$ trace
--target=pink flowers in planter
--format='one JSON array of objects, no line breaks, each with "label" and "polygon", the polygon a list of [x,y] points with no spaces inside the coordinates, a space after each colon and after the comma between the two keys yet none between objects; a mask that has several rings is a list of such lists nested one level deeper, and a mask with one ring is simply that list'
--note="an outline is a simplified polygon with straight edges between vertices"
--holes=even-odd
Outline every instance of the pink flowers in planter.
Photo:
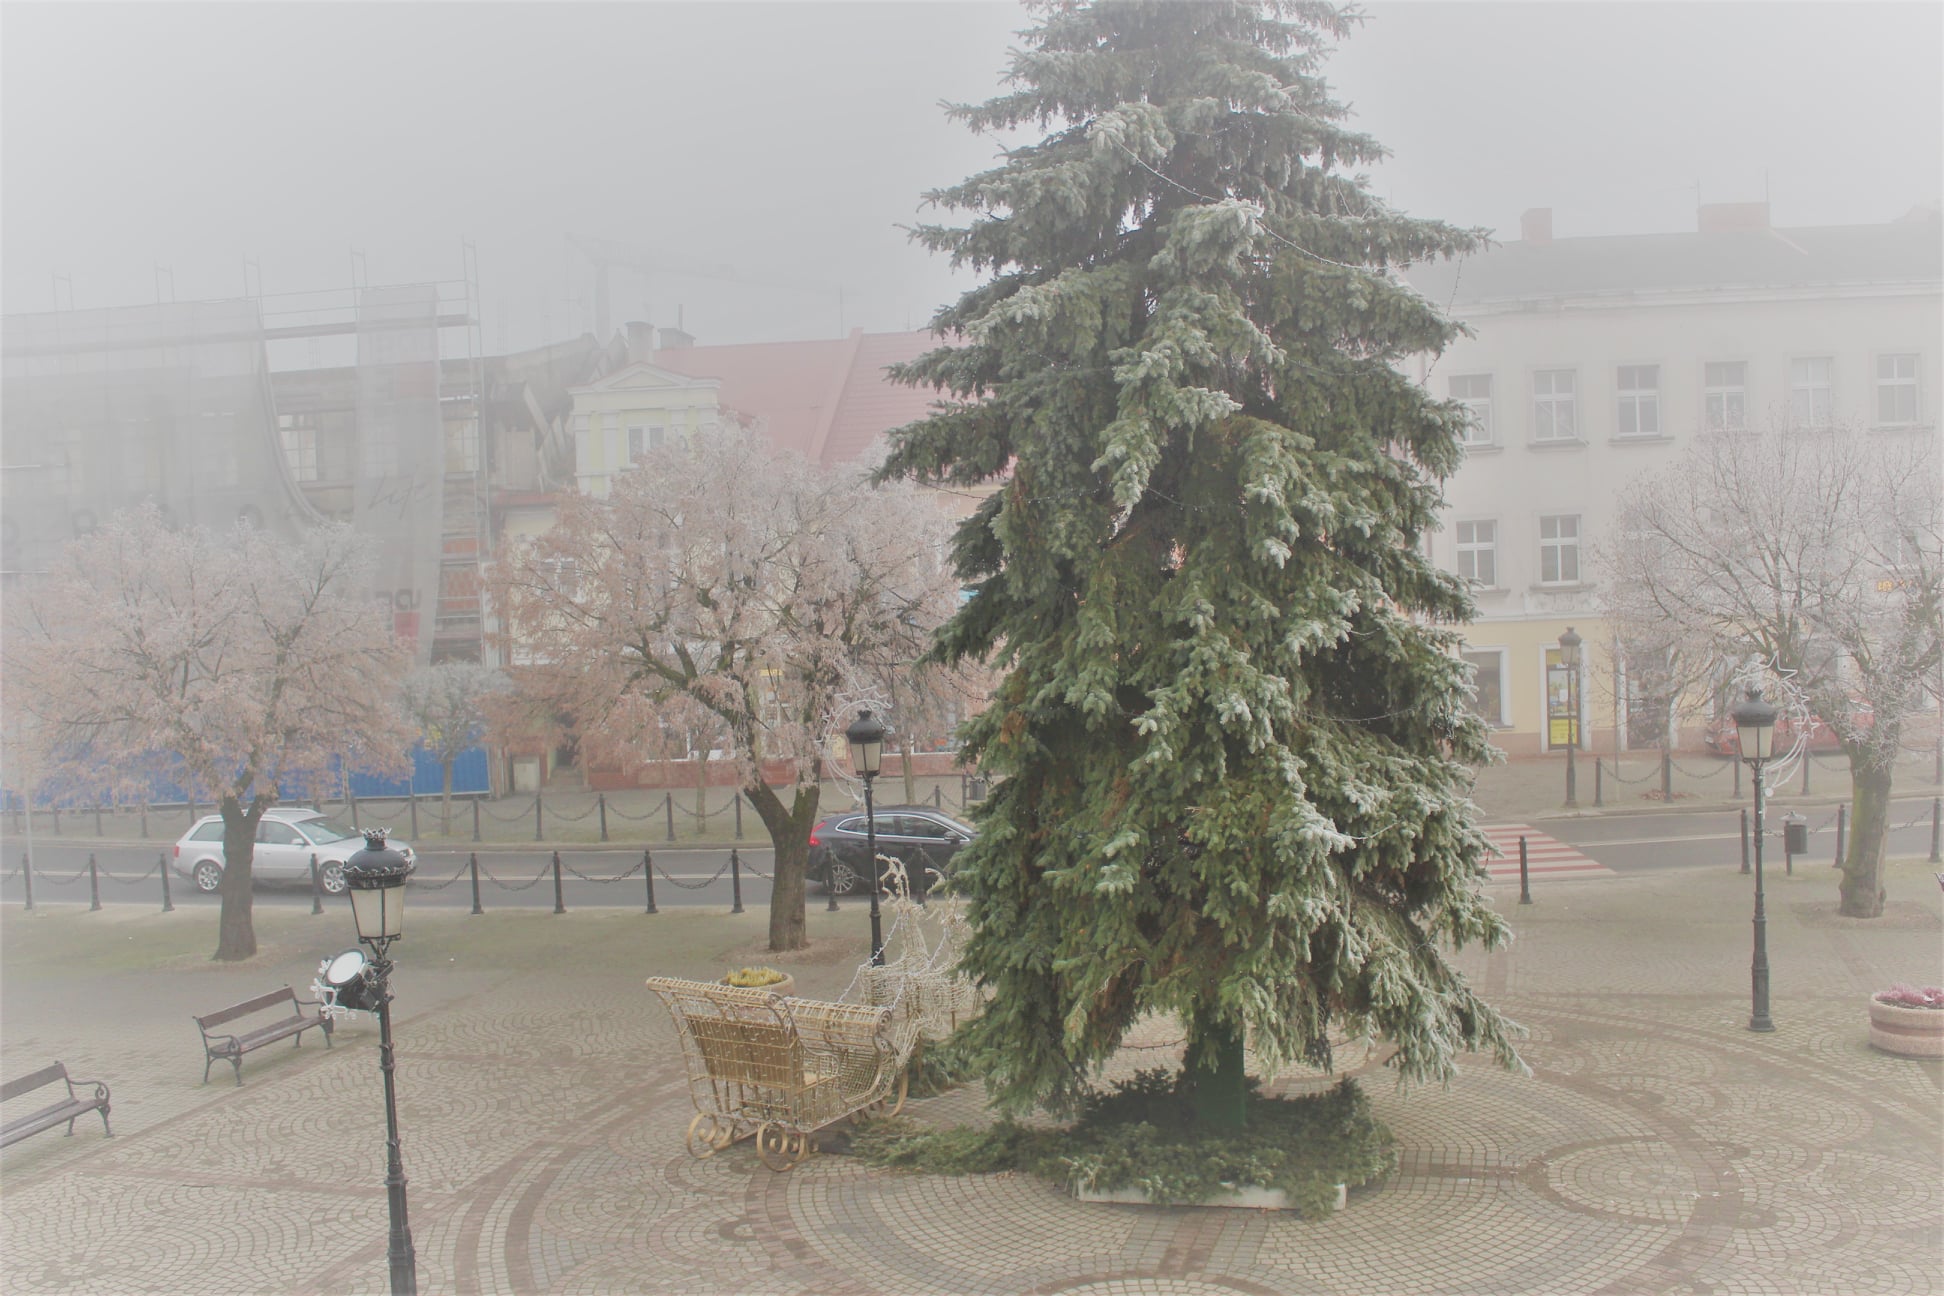
[{"label": "pink flowers in planter", "polygon": [[1934,986],[1928,987],[1917,987],[1902,983],[1896,983],[1887,989],[1876,993],[1873,998],[1878,1002],[1899,1007],[1914,1008],[1944,1009],[1944,988]]}]

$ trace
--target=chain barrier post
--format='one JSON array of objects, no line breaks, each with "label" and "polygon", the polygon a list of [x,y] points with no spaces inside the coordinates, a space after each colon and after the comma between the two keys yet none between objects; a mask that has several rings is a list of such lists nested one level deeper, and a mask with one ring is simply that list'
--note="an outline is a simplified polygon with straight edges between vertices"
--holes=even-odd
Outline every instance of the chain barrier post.
[{"label": "chain barrier post", "polygon": [[730,863],[732,886],[732,914],[740,914],[745,912],[741,894],[740,867],[739,852],[732,847]]},{"label": "chain barrier post", "polygon": [[1932,829],[1929,862],[1934,864],[1944,862],[1940,855],[1940,829],[1944,824],[1944,797],[1934,797],[1932,811]]},{"label": "chain barrier post", "polygon": [[658,913],[654,884],[654,867],[650,850],[644,847],[643,856],[643,868],[646,881],[646,904],[645,913],[651,915]]},{"label": "chain barrier post", "polygon": [[99,837],[103,836],[102,817],[102,807],[99,800],[94,808],[95,831],[95,835]]},{"label": "chain barrier post", "polygon": [[90,880],[91,899],[90,912],[98,912],[101,908],[98,872],[95,853],[91,852],[88,861],[88,869]]},{"label": "chain barrier post", "polygon": [[[1745,875],[1751,871],[1750,862],[1750,836],[1749,813],[1745,806],[1740,812],[1741,873]],[[1739,770],[1739,761],[1736,766]]]},{"label": "chain barrier post", "polygon": [[158,854],[158,869],[160,873],[163,897],[163,912],[174,912],[174,907],[171,895],[167,854]]},{"label": "chain barrier post", "polygon": [[557,914],[564,914],[565,912],[561,873],[561,864],[559,850],[554,850],[551,861],[555,896],[555,904],[553,912]]},{"label": "chain barrier post", "polygon": [[534,840],[538,842],[543,840],[542,830],[543,826],[543,805],[542,794],[536,792],[535,799],[535,808],[536,823]]},{"label": "chain barrier post", "polygon": [[323,915],[321,876],[317,857],[314,852],[310,857],[309,865],[312,897],[312,915]]},{"label": "chain barrier post", "polygon": [[[1944,736],[1941,736],[1934,745],[1934,782],[1944,785]],[[1938,862],[1934,858],[1931,862]]]},{"label": "chain barrier post", "polygon": [[1733,795],[1734,799],[1739,800],[1742,795],[1742,763],[1738,758],[1733,761],[1734,780]]},{"label": "chain barrier post", "polygon": [[597,794],[597,806],[599,813],[599,840],[604,843],[609,841],[609,834],[604,792]]},{"label": "chain barrier post", "polygon": [[665,797],[665,803],[664,807],[666,824],[665,834],[667,842],[672,844],[675,840],[675,833],[673,816],[672,793],[667,793]]},{"label": "chain barrier post", "polygon": [[473,824],[472,840],[476,843],[481,842],[480,798],[474,797],[471,801]]},{"label": "chain barrier post", "polygon": [[1596,756],[1595,767],[1595,789],[1593,805],[1597,808],[1603,806],[1603,758]]},{"label": "chain barrier post", "polygon": [[1522,835],[1519,839],[1519,854],[1521,894],[1519,902],[1522,906],[1532,904],[1529,887],[1528,844],[1526,836]]},{"label": "chain barrier post", "polygon": [[413,841],[420,841],[420,833],[418,813],[418,798],[415,792],[410,797],[410,830]]},{"label": "chain barrier post", "polygon": [[17,836],[22,833],[21,802],[16,800],[11,807],[13,816],[14,831]]},{"label": "chain barrier post", "polygon": [[1836,821],[1836,839],[1835,854],[1832,867],[1841,868],[1844,861],[1847,819],[1847,805],[1839,804],[1837,808]]},{"label": "chain barrier post", "polygon": [[350,786],[347,779],[346,788],[346,796],[350,813],[353,821],[354,829],[361,828],[358,801],[355,792]]},{"label": "chain barrier post", "polygon": [[738,789],[733,798],[734,810],[734,829],[736,841],[743,840],[744,836],[742,807],[743,803],[743,793]]},{"label": "chain barrier post", "polygon": [[1806,796],[1810,794],[1810,769],[1812,762],[1812,755],[1806,748],[1803,753],[1803,761],[1801,795]]},{"label": "chain barrier post", "polygon": [[32,885],[32,878],[31,855],[23,852],[22,872],[25,891],[25,899],[24,908],[31,911],[35,908]]},{"label": "chain barrier post", "polygon": [[469,867],[472,896],[471,915],[480,915],[484,912],[481,903],[478,860],[476,851],[469,854]]},{"label": "chain barrier post", "polygon": [[61,836],[60,807],[58,802],[52,804],[53,832],[56,837]]},{"label": "chain barrier post", "polygon": [[140,834],[141,840],[148,840],[149,836],[148,825],[148,803],[145,798],[141,805]]},{"label": "chain barrier post", "polygon": [[1661,754],[1661,764],[1660,768],[1662,799],[1664,805],[1672,805],[1673,795],[1671,782],[1672,770],[1671,750],[1664,745]]},{"label": "chain barrier post", "polygon": [[935,783],[933,791],[933,802],[934,808],[942,809],[942,786]]}]

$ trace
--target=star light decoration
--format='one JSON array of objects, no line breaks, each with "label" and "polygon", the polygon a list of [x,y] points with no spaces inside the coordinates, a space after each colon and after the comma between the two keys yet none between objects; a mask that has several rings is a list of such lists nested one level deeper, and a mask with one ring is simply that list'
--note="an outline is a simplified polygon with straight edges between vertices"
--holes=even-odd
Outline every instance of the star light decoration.
[{"label": "star light decoration", "polygon": [[1797,762],[1807,758],[1809,738],[1817,719],[1805,691],[1795,683],[1797,671],[1780,667],[1772,657],[1766,660],[1750,656],[1736,671],[1730,683],[1730,697],[1746,696],[1748,690],[1759,690],[1765,700],[1778,708],[1791,739],[1788,751],[1776,754],[1766,763],[1766,780],[1771,787],[1780,786],[1795,772]]},{"label": "star light decoration", "polygon": [[[873,688],[842,694],[827,719],[820,741],[820,750],[826,752],[846,750],[845,732],[860,710],[868,710],[881,722],[885,724],[887,741],[896,734],[892,708],[882,693]],[[831,762],[832,779],[848,793],[854,803],[862,804],[862,780],[845,765]]]}]

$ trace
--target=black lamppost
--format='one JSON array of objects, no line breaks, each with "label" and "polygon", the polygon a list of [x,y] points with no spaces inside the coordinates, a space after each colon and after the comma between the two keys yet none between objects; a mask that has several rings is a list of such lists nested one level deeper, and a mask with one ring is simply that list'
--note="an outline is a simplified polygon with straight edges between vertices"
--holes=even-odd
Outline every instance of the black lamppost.
[{"label": "black lamppost", "polygon": [[1775,1030],[1769,1011],[1770,975],[1766,947],[1763,871],[1764,804],[1763,767],[1772,755],[1772,740],[1779,709],[1763,700],[1758,689],[1749,689],[1745,698],[1730,710],[1736,726],[1740,758],[1752,767],[1754,810],[1754,855],[1755,899],[1753,923],[1752,1008],[1748,1029],[1759,1032]]},{"label": "black lamppost", "polygon": [[387,1130],[387,1184],[390,1226],[389,1259],[392,1296],[417,1296],[415,1254],[408,1221],[405,1176],[402,1168],[394,1083],[394,1056],[391,1029],[389,976],[394,966],[386,956],[391,942],[401,935],[406,881],[415,866],[407,856],[386,845],[387,828],[365,830],[366,846],[348,859],[343,869],[359,940],[372,951],[369,961],[357,948],[344,952],[330,962],[323,978],[340,1006],[376,1013],[380,1028],[381,1068],[384,1081]]},{"label": "black lamppost", "polygon": [[869,859],[871,944],[871,965],[882,966],[884,961],[879,900],[880,879],[875,839],[875,823],[873,799],[873,783],[881,768],[883,745],[887,731],[884,725],[875,719],[870,710],[864,709],[846,731],[853,768],[863,781],[867,824],[867,850]]},{"label": "black lamppost", "polygon": [[1569,716],[1567,720],[1565,806],[1569,808],[1577,807],[1575,754],[1577,746],[1579,717],[1579,673],[1583,640],[1570,625],[1558,639],[1561,661],[1568,673],[1568,696]]}]

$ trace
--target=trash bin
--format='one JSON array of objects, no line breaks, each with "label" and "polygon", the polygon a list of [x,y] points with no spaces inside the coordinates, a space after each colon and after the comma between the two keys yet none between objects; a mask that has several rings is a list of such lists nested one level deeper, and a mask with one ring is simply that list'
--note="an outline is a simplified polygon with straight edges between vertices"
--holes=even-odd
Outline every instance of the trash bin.
[{"label": "trash bin", "polygon": [[965,799],[967,803],[985,800],[988,794],[987,778],[977,775],[967,777],[965,792]]},{"label": "trash bin", "polygon": [[1806,819],[1801,816],[1791,814],[1784,819],[1784,843],[1786,852],[1791,855],[1803,855],[1808,853],[1809,846],[1808,842],[1809,832]]}]

